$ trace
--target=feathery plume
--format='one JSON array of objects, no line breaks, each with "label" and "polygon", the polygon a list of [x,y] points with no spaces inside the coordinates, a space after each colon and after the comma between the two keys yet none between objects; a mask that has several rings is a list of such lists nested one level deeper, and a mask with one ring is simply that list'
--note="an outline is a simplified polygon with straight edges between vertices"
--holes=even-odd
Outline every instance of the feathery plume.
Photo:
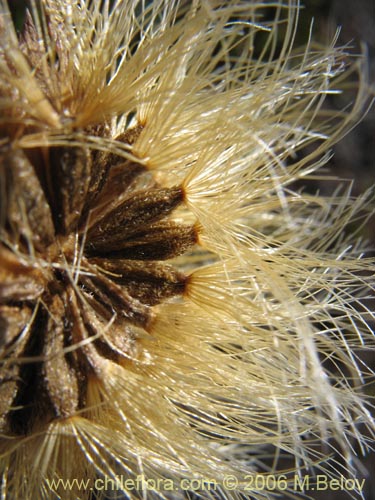
[{"label": "feathery plume", "polygon": [[[366,452],[373,442],[374,424],[363,392],[370,370],[360,357],[360,348],[374,348],[371,325],[375,318],[365,301],[374,289],[374,260],[363,256],[363,247],[344,228],[362,217],[371,198],[370,193],[354,200],[349,190],[323,196],[298,189],[298,183],[322,175],[316,171],[328,162],[330,149],[360,118],[369,102],[362,58],[351,60],[344,48],[314,46],[310,39],[303,51],[294,48],[299,8],[297,0],[262,2],[238,0],[154,0],[32,0],[21,35],[17,35],[6,0],[0,0],[0,209],[0,360],[0,455],[2,499],[82,499],[113,497],[113,488],[131,498],[155,495],[168,498],[168,479],[176,490],[198,490],[200,496],[271,498],[281,492],[298,495],[295,478],[318,471],[333,479],[343,473],[356,478],[355,449]],[[355,68],[360,76],[356,98],[350,110],[328,111],[324,104],[327,95],[338,92]],[[275,483],[250,488],[254,478],[271,478]],[[295,464],[286,466],[283,457],[292,457]],[[150,492],[152,481],[162,481]]]}]

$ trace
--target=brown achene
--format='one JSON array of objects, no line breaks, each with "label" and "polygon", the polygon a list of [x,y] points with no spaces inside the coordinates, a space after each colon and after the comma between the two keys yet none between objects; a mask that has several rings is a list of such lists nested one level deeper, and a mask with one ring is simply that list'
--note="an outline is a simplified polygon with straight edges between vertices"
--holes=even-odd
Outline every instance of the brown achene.
[{"label": "brown achene", "polygon": [[[1,248],[3,277],[0,292],[3,338],[9,357],[6,379],[0,387],[1,420],[3,429],[17,433],[27,433],[50,419],[72,415],[85,408],[87,379],[95,376],[96,356],[104,356],[120,363],[134,354],[137,337],[136,329],[146,329],[152,317],[152,306],[184,291],[185,276],[170,265],[157,262],[178,256],[196,243],[195,227],[171,222],[168,217],[183,200],[182,188],[160,188],[142,165],[125,161],[115,156],[77,148],[53,148],[48,151],[31,151],[30,158],[19,150],[2,153],[1,191],[6,194],[2,209],[3,230]],[[100,337],[83,348],[74,347],[96,335]],[[26,360],[39,357],[40,361],[31,363]],[[19,356],[26,359],[25,363],[16,362]],[[107,332],[105,338],[101,337],[103,331]]]}]

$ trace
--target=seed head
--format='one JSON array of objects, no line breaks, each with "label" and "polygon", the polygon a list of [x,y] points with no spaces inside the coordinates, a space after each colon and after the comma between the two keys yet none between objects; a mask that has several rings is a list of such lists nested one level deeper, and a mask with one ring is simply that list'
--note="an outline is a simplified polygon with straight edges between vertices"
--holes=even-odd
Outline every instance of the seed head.
[{"label": "seed head", "polygon": [[[55,0],[32,1],[20,36],[16,33],[6,1],[0,0],[0,334],[0,458],[3,499],[99,499],[111,493],[94,486],[96,478],[172,478],[177,489],[182,478],[209,480],[229,499],[245,494],[251,474],[286,474],[292,492],[294,474],[312,473],[314,467],[333,477],[341,471],[355,476],[353,461],[356,442],[364,453],[370,445],[374,425],[362,390],[370,371],[361,360],[358,349],[374,347],[370,323],[375,317],[364,301],[374,288],[374,261],[363,256],[363,247],[344,228],[364,215],[371,196],[354,199],[346,189],[327,197],[299,189],[329,160],[329,150],[362,115],[368,99],[362,58],[351,61],[345,50],[336,46],[293,48],[299,7],[295,0],[270,2],[227,1]],[[328,95],[338,92],[355,67],[360,75],[356,98],[350,110],[330,111],[323,104]],[[231,474],[237,482],[237,491],[225,490],[224,478]],[[144,491],[122,487],[122,494],[134,498],[144,496]],[[285,469],[284,456],[294,458],[294,465]],[[342,464],[329,455],[340,449]],[[280,31],[285,39],[279,49],[277,42]],[[264,498],[261,487],[251,497]],[[59,479],[73,481],[69,489]],[[168,496],[161,488],[152,494]]]}]

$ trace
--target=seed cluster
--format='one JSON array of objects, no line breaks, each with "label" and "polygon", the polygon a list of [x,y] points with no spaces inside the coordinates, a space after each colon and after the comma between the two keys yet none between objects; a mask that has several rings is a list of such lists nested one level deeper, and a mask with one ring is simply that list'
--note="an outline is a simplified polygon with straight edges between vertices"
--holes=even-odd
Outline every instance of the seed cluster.
[{"label": "seed cluster", "polygon": [[[139,331],[147,328],[152,318],[152,306],[183,292],[187,277],[170,265],[158,262],[177,256],[190,248],[197,240],[194,226],[173,222],[168,218],[183,201],[182,187],[161,188],[141,163],[131,162],[115,155],[77,147],[60,147],[30,150],[27,154],[15,146],[1,153],[2,230],[1,235],[1,340],[6,369],[0,387],[1,426],[9,431],[23,434],[56,417],[69,416],[85,408],[88,377],[95,377],[96,357],[103,356],[120,363],[135,355]],[[141,132],[139,128],[118,139],[130,145],[130,139]],[[106,129],[98,126],[98,132]]]},{"label": "seed cluster", "polygon": [[[371,193],[355,199],[348,190],[319,194],[299,187],[325,178],[318,169],[329,161],[331,147],[358,121],[369,104],[365,59],[350,58],[345,49],[332,45],[296,47],[299,0],[193,0],[32,0],[21,35],[15,29],[8,0],[0,0],[0,497],[5,500],[88,500],[114,497],[107,479],[171,478],[178,489],[182,478],[210,480],[219,487],[212,496],[248,499],[249,477],[286,474],[284,456],[288,455],[289,478],[317,470],[335,478],[341,473],[336,454],[353,464],[356,444],[364,452],[371,447],[374,423],[362,390],[372,375],[359,356],[360,350],[374,347],[373,325],[375,314],[363,301],[374,292],[374,260],[364,255],[366,249],[345,229],[369,211]],[[359,72],[358,85],[353,106],[335,111],[324,106],[326,96],[339,93],[353,72]],[[165,491],[127,490],[124,484],[118,494],[123,498],[169,497]],[[250,495],[255,499],[279,495],[258,486]],[[225,477],[234,477],[237,489],[219,491]],[[288,479],[288,496],[300,496]],[[201,490],[197,496],[210,497],[213,490]]]}]

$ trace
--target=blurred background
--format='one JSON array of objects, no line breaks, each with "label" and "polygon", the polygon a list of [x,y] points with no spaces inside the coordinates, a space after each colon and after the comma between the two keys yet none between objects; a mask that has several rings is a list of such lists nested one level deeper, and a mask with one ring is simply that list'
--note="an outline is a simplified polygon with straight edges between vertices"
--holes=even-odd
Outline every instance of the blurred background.
[{"label": "blurred background", "polygon": [[[330,43],[338,26],[340,31],[338,44],[348,46],[348,51],[357,54],[367,52],[369,67],[369,84],[372,88],[372,93],[375,98],[375,0],[304,0],[300,16],[300,28],[297,35],[296,45],[305,45],[313,19],[313,39],[323,43]],[[360,124],[356,127],[339,143],[335,146],[334,155],[329,165],[332,173],[340,179],[353,179],[353,194],[358,195],[375,183],[375,104],[369,110]],[[361,458],[357,466],[360,471],[360,477],[366,478],[364,496],[364,500],[375,500],[375,453]],[[372,214],[362,232],[362,237],[368,241],[369,253],[375,256],[375,200],[373,196]],[[8,0],[18,28],[21,29],[26,0]],[[312,498],[319,500],[348,500],[349,496],[342,491],[322,491],[313,493]],[[364,354],[364,361],[375,370],[374,353]],[[342,107],[339,97],[335,97],[328,105]],[[369,298],[368,305],[375,311],[375,298]],[[366,389],[370,395],[375,396],[374,384]],[[317,184],[315,188],[325,193],[326,186]],[[285,500],[281,495],[280,500]]]},{"label": "blurred background", "polygon": [[[307,31],[311,18],[314,18],[314,38],[326,43],[331,39],[336,27],[340,26],[339,44],[350,44],[350,52],[357,53],[366,50],[369,66],[369,83],[372,87],[372,96],[375,97],[375,0],[305,0],[301,22]],[[340,178],[354,180],[353,189],[354,194],[358,195],[375,184],[375,107],[374,103],[360,124],[356,127],[341,141],[336,145],[331,163],[332,172]],[[375,500],[375,453],[360,458],[358,467],[363,478],[366,478],[364,496],[365,500]],[[373,196],[372,215],[363,230],[363,238],[368,240],[369,246],[372,250],[371,254],[375,257],[375,201]],[[350,497],[342,491],[323,491],[312,496],[315,500],[344,500]],[[373,352],[363,356],[368,365],[375,369],[375,356]],[[375,397],[375,387],[373,383],[368,389],[368,393]],[[375,311],[375,296],[368,304],[371,309]]]}]

